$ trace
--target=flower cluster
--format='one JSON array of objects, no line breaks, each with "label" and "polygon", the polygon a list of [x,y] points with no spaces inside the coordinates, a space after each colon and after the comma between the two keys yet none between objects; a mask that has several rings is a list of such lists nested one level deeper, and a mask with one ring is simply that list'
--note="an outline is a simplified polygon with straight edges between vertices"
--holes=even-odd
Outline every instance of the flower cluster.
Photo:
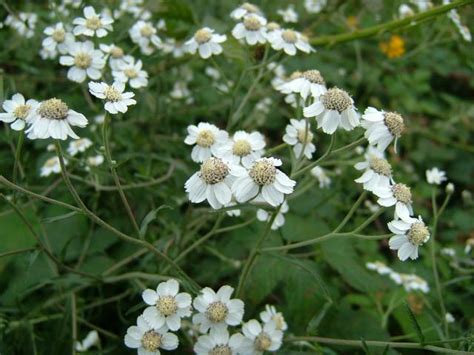
[{"label": "flower cluster", "polygon": [[420,291],[424,293],[428,293],[430,289],[428,284],[425,280],[418,276],[413,274],[408,274],[400,273],[396,272],[382,262],[378,261],[366,263],[367,269],[375,271],[381,275],[388,275],[397,285],[402,285],[407,292],[416,291]]}]

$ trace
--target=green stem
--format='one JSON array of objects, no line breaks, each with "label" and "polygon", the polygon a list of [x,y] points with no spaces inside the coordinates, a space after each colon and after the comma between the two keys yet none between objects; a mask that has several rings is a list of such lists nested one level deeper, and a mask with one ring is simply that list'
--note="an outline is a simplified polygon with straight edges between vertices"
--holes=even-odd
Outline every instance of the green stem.
[{"label": "green stem", "polygon": [[13,171],[13,181],[16,182],[17,180],[17,172],[21,173],[20,174],[20,178],[24,180],[24,171],[20,159],[21,161],[21,152],[24,141],[24,138],[25,134],[23,129],[20,133],[17,144],[15,154],[15,159]]},{"label": "green stem", "polygon": [[310,170],[324,160],[331,154],[335,142],[335,138],[336,136],[334,133],[332,136],[331,134],[331,139],[328,147],[324,154],[314,162],[299,170],[292,174],[291,178],[295,178],[307,171]]},{"label": "green stem", "polygon": [[36,250],[36,248],[25,248],[23,249],[19,249],[8,251],[9,252],[0,253],[0,258],[6,257],[18,254],[27,253]]},{"label": "green stem", "polygon": [[340,224],[334,229],[333,233],[338,233],[347,223],[365,198],[367,194],[367,190],[364,190],[356,201],[353,205]]}]

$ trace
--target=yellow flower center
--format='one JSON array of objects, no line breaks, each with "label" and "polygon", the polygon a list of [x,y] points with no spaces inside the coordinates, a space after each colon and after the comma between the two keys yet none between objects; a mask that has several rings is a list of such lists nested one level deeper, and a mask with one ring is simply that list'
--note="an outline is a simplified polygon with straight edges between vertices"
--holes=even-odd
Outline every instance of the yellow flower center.
[{"label": "yellow flower center", "polygon": [[302,75],[303,77],[312,83],[323,85],[325,85],[325,82],[321,74],[318,70],[309,70],[302,73]]},{"label": "yellow flower center", "polygon": [[238,156],[241,157],[248,155],[251,151],[251,146],[247,140],[242,139],[236,141],[233,146],[233,154]]},{"label": "yellow flower center", "polygon": [[201,165],[200,173],[200,177],[208,184],[212,185],[221,182],[226,178],[230,171],[228,165],[224,163],[221,159],[212,157],[207,160]]},{"label": "yellow flower center", "polygon": [[408,240],[414,245],[418,246],[424,244],[429,238],[429,231],[428,229],[423,222],[415,222],[411,227],[407,235]]},{"label": "yellow flower center", "polygon": [[158,333],[153,330],[148,330],[143,336],[141,341],[142,347],[146,350],[150,352],[153,352],[158,350],[162,343],[162,336]]},{"label": "yellow flower center", "polygon": [[267,333],[263,332],[262,332],[256,337],[255,342],[255,347],[257,351],[261,351],[262,352],[268,350],[270,347],[272,342],[271,339]]},{"label": "yellow flower center", "polygon": [[396,137],[400,137],[403,132],[405,128],[403,117],[399,114],[394,112],[388,112],[384,114],[384,121],[391,134]]},{"label": "yellow flower center", "polygon": [[196,32],[194,36],[195,39],[198,44],[201,44],[206,43],[210,41],[212,37],[212,33],[208,30],[204,28],[197,31]]},{"label": "yellow flower center", "polygon": [[107,101],[114,102],[115,102],[119,101],[122,97],[121,93],[118,91],[112,86],[108,86],[105,90],[104,93]]},{"label": "yellow flower center", "polygon": [[204,129],[199,132],[197,136],[196,141],[197,145],[201,146],[202,147],[207,148],[213,145],[215,141],[215,137],[212,131],[208,130],[209,129]]},{"label": "yellow flower center", "polygon": [[99,29],[101,26],[101,21],[99,17],[98,16],[94,16],[86,20],[86,26],[88,29],[95,30]]},{"label": "yellow flower center", "polygon": [[254,163],[249,172],[249,176],[253,179],[255,183],[261,186],[266,185],[270,185],[275,181],[276,173],[276,169],[274,165],[270,161],[266,159],[262,159]]},{"label": "yellow flower center", "polygon": [[299,142],[303,144],[306,142],[306,144],[312,143],[313,135],[309,130],[307,131],[304,129],[299,129],[298,132],[297,138]]},{"label": "yellow flower center", "polygon": [[217,345],[212,349],[210,350],[209,355],[232,355],[232,352],[230,347],[226,345]]},{"label": "yellow flower center", "polygon": [[262,27],[261,23],[257,17],[253,15],[245,17],[245,18],[243,22],[244,25],[247,30],[253,31],[257,31]]},{"label": "yellow flower center", "polygon": [[123,57],[124,53],[124,52],[122,48],[117,46],[113,46],[110,52],[111,56],[114,58],[119,58]]},{"label": "yellow flower center", "polygon": [[138,76],[138,72],[133,68],[129,68],[124,70],[124,74],[129,78],[132,79],[137,77]]},{"label": "yellow flower center", "polygon": [[245,2],[245,3],[241,5],[241,9],[242,8],[248,12],[251,13],[255,13],[259,12],[259,8],[257,6],[247,2]]},{"label": "yellow flower center", "polygon": [[321,100],[324,106],[328,110],[335,110],[340,113],[349,108],[353,104],[351,98],[347,92],[338,88],[331,88],[325,93],[321,96]]},{"label": "yellow flower center", "polygon": [[153,27],[148,24],[145,24],[140,30],[140,34],[145,37],[149,37],[153,35],[154,33],[155,32]]},{"label": "yellow flower center", "polygon": [[392,169],[390,165],[387,160],[375,157],[372,157],[369,163],[371,169],[377,173],[386,176],[390,176],[392,171]]},{"label": "yellow flower center", "polygon": [[42,102],[39,108],[38,112],[42,117],[53,120],[61,120],[66,119],[69,109],[67,105],[60,99],[53,98]]},{"label": "yellow flower center", "polygon": [[20,105],[15,108],[13,112],[14,116],[19,119],[25,119],[29,113],[30,112],[31,106],[26,104],[24,105]]},{"label": "yellow flower center", "polygon": [[53,40],[58,43],[62,43],[65,39],[65,33],[64,29],[60,28],[59,29],[55,29],[52,35]]},{"label": "yellow flower center", "polygon": [[296,43],[298,39],[296,32],[292,30],[284,30],[282,33],[282,37],[285,42],[290,43]]},{"label": "yellow flower center", "polygon": [[210,321],[214,323],[218,323],[224,321],[226,318],[228,314],[228,310],[227,306],[223,303],[219,301],[218,301],[211,303],[207,309],[206,313],[207,317]]},{"label": "yellow flower center", "polygon": [[279,29],[280,27],[280,25],[278,23],[274,22],[269,22],[266,27],[269,31],[273,31]]},{"label": "yellow flower center", "polygon": [[175,314],[178,308],[178,306],[176,301],[174,297],[170,296],[160,296],[156,304],[157,309],[159,310],[161,314],[165,316],[169,316]]},{"label": "yellow flower center", "polygon": [[89,67],[92,61],[92,57],[88,54],[83,52],[80,52],[75,56],[74,61],[75,66],[82,69],[85,69]]},{"label": "yellow flower center", "polygon": [[412,199],[411,191],[409,187],[408,186],[404,184],[399,183],[392,186],[392,191],[395,198],[399,201],[406,204],[411,203]]}]

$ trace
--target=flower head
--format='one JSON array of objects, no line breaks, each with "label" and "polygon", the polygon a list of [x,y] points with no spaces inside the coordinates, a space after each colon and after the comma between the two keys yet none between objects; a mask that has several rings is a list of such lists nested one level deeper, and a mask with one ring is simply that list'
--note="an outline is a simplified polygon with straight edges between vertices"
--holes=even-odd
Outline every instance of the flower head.
[{"label": "flower head", "polygon": [[75,40],[73,35],[65,30],[63,23],[59,22],[53,26],[49,26],[45,28],[44,33],[48,36],[42,40],[42,46],[46,51],[51,52],[58,51],[62,54],[66,54],[68,51],[68,46],[72,44]]},{"label": "flower head", "polygon": [[371,191],[389,188],[391,182],[393,181],[392,176],[392,167],[384,157],[383,153],[374,148],[369,147],[365,156],[365,161],[355,164],[355,168],[358,170],[365,170],[362,176],[355,180],[355,182],[363,184],[364,190]]},{"label": "flower head", "polygon": [[129,33],[132,40],[135,43],[139,46],[143,54],[149,55],[153,53],[156,48],[160,48],[162,43],[161,39],[157,36],[157,29],[149,22],[139,20],[130,28]]},{"label": "flower head", "polygon": [[413,214],[411,189],[407,185],[400,183],[396,183],[374,189],[372,192],[379,197],[378,204],[385,207],[389,207],[395,205],[395,218],[398,219],[399,218],[409,220]]},{"label": "flower head", "polygon": [[88,138],[81,138],[83,139],[74,140],[69,143],[69,147],[67,148],[67,152],[72,156],[76,156],[79,152],[83,152],[87,150],[88,148],[92,146],[92,141]]},{"label": "flower head", "polygon": [[[53,157],[48,159],[41,168],[40,175],[42,177],[46,177],[52,174],[59,174],[61,171],[61,167],[59,159],[56,155]],[[67,161],[65,161],[65,164],[67,164]]]},{"label": "flower head", "polygon": [[298,159],[303,155],[308,159],[312,159],[312,154],[316,151],[316,147],[312,142],[313,138],[313,134],[310,129],[310,124],[304,119],[300,120],[292,119],[290,121],[291,124],[286,126],[286,132],[283,137],[283,141],[288,144],[293,146],[293,150],[296,158]]},{"label": "flower head", "polygon": [[148,86],[148,73],[142,69],[143,65],[141,60],[137,60],[131,56],[126,56],[122,58],[122,60],[117,62],[117,66],[112,72],[115,81],[124,83],[128,83],[132,88],[136,89]]},{"label": "flower head", "polygon": [[128,110],[128,106],[136,104],[136,100],[132,99],[135,95],[134,93],[130,92],[123,92],[125,88],[125,84],[121,82],[114,82],[111,86],[103,82],[88,82],[89,90],[92,95],[105,101],[105,110],[112,114],[116,114],[120,112],[124,113]]},{"label": "flower head", "polygon": [[236,39],[240,40],[245,39],[245,42],[250,45],[255,45],[258,43],[262,44],[266,42],[266,28],[267,20],[261,16],[254,14],[249,14],[244,17],[242,22],[238,23],[232,30],[232,34]]},{"label": "flower head", "polygon": [[316,98],[323,94],[327,91],[325,81],[321,74],[318,70],[308,70],[303,72],[296,72],[296,75],[292,76],[289,81],[285,82],[278,87],[278,90],[284,94],[298,93],[305,101],[310,94],[315,98]]},{"label": "flower head", "polygon": [[243,345],[245,340],[243,335],[240,333],[236,333],[230,336],[227,329],[217,328],[211,328],[210,333],[199,337],[194,347],[195,353],[199,355],[232,355],[241,354],[243,350]]},{"label": "flower head", "polygon": [[245,2],[237,8],[232,11],[230,15],[232,19],[237,20],[239,20],[246,16],[253,14],[258,14],[256,15],[264,16],[263,15],[260,9],[255,5],[248,2]]},{"label": "flower head", "polygon": [[267,323],[273,321],[277,330],[286,331],[288,327],[286,322],[285,321],[283,314],[279,312],[277,312],[276,308],[272,305],[265,305],[265,311],[261,312],[260,314],[260,318],[262,322]]},{"label": "flower head", "polygon": [[114,21],[113,19],[104,13],[102,14],[97,14],[95,10],[92,6],[86,6],[83,11],[84,17],[79,17],[73,20],[73,24],[76,25],[73,32],[75,36],[82,35],[91,37],[96,36],[100,38],[106,36],[108,32],[113,30],[112,25]]},{"label": "flower head", "polygon": [[0,120],[6,123],[10,123],[13,130],[19,131],[24,129],[26,125],[30,120],[38,104],[37,100],[30,99],[26,101],[22,94],[17,93],[12,96],[10,100],[5,100],[3,104],[4,113],[0,113]]},{"label": "flower head", "polygon": [[[275,218],[271,226],[271,230],[276,230],[281,227],[285,224],[285,219],[284,214],[288,212],[289,211],[289,207],[286,201],[284,201]],[[257,219],[262,222],[268,222],[271,218],[271,214],[267,211],[263,209],[258,209],[257,212]]]},{"label": "flower head", "polygon": [[378,261],[374,261],[376,262],[367,262],[366,264],[366,268],[370,270],[375,270],[378,274],[383,275],[390,274],[392,271],[392,269],[384,264],[385,263]]},{"label": "flower head", "polygon": [[429,184],[439,185],[443,182],[447,180],[446,173],[445,171],[441,170],[436,167],[433,168],[428,170],[426,170],[426,179]]},{"label": "flower head", "polygon": [[247,168],[249,168],[255,160],[260,158],[263,154],[263,150],[265,146],[265,141],[263,135],[258,132],[254,132],[248,133],[244,131],[237,131],[231,138],[220,147],[217,154],[218,156],[228,160],[235,164],[240,164]]},{"label": "flower head", "polygon": [[102,75],[101,71],[105,65],[105,60],[102,51],[94,49],[94,44],[90,41],[83,42],[78,42],[70,43],[68,47],[68,55],[64,55],[60,57],[60,64],[71,67],[68,71],[67,75],[68,79],[76,82],[81,83],[86,80],[86,77],[95,80],[99,79]]},{"label": "flower head", "polygon": [[395,235],[389,240],[390,249],[394,250],[398,250],[398,256],[400,260],[404,261],[408,259],[418,259],[418,247],[422,245],[428,241],[430,237],[430,234],[428,229],[420,217],[418,219],[414,218],[410,218],[406,220],[395,220],[387,224],[389,228]]},{"label": "flower head", "polygon": [[244,324],[242,330],[245,336],[248,340],[247,351],[251,354],[262,354],[267,351],[272,352],[276,351],[281,347],[283,335],[282,330],[277,329],[275,321],[271,321],[264,323],[263,327],[258,321],[253,319]]},{"label": "flower head", "polygon": [[228,133],[212,124],[201,122],[197,125],[191,125],[187,127],[188,134],[184,142],[189,145],[194,145],[191,155],[192,160],[196,162],[202,162],[209,158],[213,155],[216,156],[220,155],[218,150],[228,141]]},{"label": "flower head", "polygon": [[198,51],[201,58],[206,59],[213,55],[217,55],[222,53],[223,49],[220,43],[223,43],[227,39],[226,35],[215,34],[213,29],[207,28],[209,27],[205,27],[200,29],[195,32],[194,36],[184,43],[184,50],[192,54],[194,54]]},{"label": "flower head", "polygon": [[296,31],[289,29],[279,29],[270,32],[267,36],[269,42],[274,50],[282,50],[288,55],[292,56],[296,54],[298,49],[299,50],[305,53],[309,53],[315,51],[309,43],[307,38],[300,33]]},{"label": "flower head", "polygon": [[399,114],[394,112],[390,112],[380,111],[372,107],[367,108],[362,116],[362,121],[361,123],[362,127],[366,128],[365,136],[371,145],[375,145],[380,151],[384,151],[393,140],[396,142],[403,132],[405,128],[403,117]]}]

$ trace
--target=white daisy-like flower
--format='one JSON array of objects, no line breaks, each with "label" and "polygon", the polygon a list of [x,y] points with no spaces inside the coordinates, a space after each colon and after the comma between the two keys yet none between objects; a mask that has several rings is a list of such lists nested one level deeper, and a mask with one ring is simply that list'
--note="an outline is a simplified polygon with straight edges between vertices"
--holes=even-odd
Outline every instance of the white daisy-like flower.
[{"label": "white daisy-like flower", "polygon": [[[41,168],[40,175],[42,177],[46,177],[51,175],[52,174],[59,174],[61,171],[61,167],[59,159],[57,156],[53,156],[55,157],[50,158],[45,162]],[[67,166],[67,162],[65,159],[64,162]]]},{"label": "white daisy-like flower", "polygon": [[392,174],[392,168],[388,161],[384,157],[383,153],[374,148],[369,147],[365,156],[365,161],[356,163],[354,167],[358,170],[363,170],[364,172],[360,177],[354,180],[355,182],[363,184],[363,188],[368,191],[372,191],[382,189],[387,189],[393,181]]},{"label": "white daisy-like flower", "polygon": [[118,63],[122,62],[125,56],[124,51],[122,48],[113,44],[108,45],[106,44],[100,44],[99,47],[102,52],[108,56],[108,60],[110,68],[113,70],[117,70],[118,68]]},{"label": "white daisy-like flower", "polygon": [[263,17],[259,15],[255,14],[251,14],[244,17],[242,22],[237,23],[233,29],[232,34],[236,39],[241,40],[245,39],[245,42],[250,45],[255,45],[258,43],[262,44],[266,42],[266,28],[267,20]]},{"label": "white daisy-like flower", "polygon": [[236,179],[232,186],[232,191],[235,197],[238,202],[245,202],[255,198],[260,199],[275,207],[283,203],[285,194],[289,194],[293,192],[296,182],[288,177],[288,176],[277,168],[282,164],[281,160],[273,158],[261,158],[256,160],[248,170],[241,176]]},{"label": "white daisy-like flower", "polygon": [[245,354],[258,355],[262,354],[265,352],[275,352],[282,346],[283,332],[284,331],[277,329],[275,322],[271,321],[264,323],[263,327],[257,320],[253,319],[243,325],[242,330],[246,338],[249,340]]},{"label": "white daisy-like flower", "polygon": [[195,314],[192,319],[193,323],[199,326],[200,332],[205,333],[210,329],[226,329],[228,325],[235,326],[241,323],[244,313],[244,302],[239,299],[231,299],[234,289],[228,285],[224,285],[216,293],[209,287],[202,288],[200,295],[195,298],[193,302],[193,306],[199,313]]},{"label": "white daisy-like flower", "polygon": [[74,139],[79,139],[70,126],[87,127],[88,121],[84,115],[71,109],[61,99],[53,98],[44,101],[39,104],[33,112],[31,118],[29,119],[30,127],[25,131],[30,139],[44,139],[51,138],[63,140],[67,139],[68,136]]},{"label": "white daisy-like flower", "polygon": [[403,118],[399,113],[380,111],[372,107],[367,108],[362,116],[362,120],[361,125],[366,129],[365,136],[371,145],[376,145],[379,150],[384,151],[393,140],[395,140],[395,146],[398,139],[404,131],[405,127]]},{"label": "white daisy-like flower", "polygon": [[318,180],[320,189],[321,188],[329,188],[331,184],[332,180],[326,172],[326,170],[319,166],[315,166],[315,167],[311,169],[311,174]]},{"label": "white daisy-like flower", "polygon": [[327,0],[305,0],[304,4],[305,8],[308,13],[315,14],[321,12],[327,4]]},{"label": "white daisy-like flower", "polygon": [[124,92],[125,84],[121,82],[114,82],[111,86],[103,82],[89,82],[89,92],[94,96],[101,99],[105,100],[105,110],[112,114],[123,113],[127,112],[129,106],[136,104],[136,100],[132,98],[136,95],[131,92]]},{"label": "white daisy-like flower", "polygon": [[108,31],[113,31],[112,23],[115,21],[105,13],[97,14],[95,10],[92,6],[86,6],[83,10],[84,18],[80,17],[74,19],[73,23],[75,26],[73,32],[75,36],[82,35],[93,37],[94,35],[100,38],[105,37],[108,33]]},{"label": "white daisy-like flower", "polygon": [[413,16],[415,13],[411,7],[409,5],[405,4],[401,4],[398,9],[399,18],[402,19],[408,17]]},{"label": "white daisy-like flower", "polygon": [[433,168],[428,170],[426,170],[426,179],[429,184],[439,185],[445,181],[447,180],[446,173],[445,171],[441,170],[436,167]]},{"label": "white daisy-like flower", "polygon": [[68,146],[67,151],[69,155],[74,156],[81,152],[85,152],[88,148],[92,146],[92,141],[88,138],[81,138],[83,139],[79,139],[71,141]]},{"label": "white daisy-like flower", "polygon": [[0,113],[0,121],[10,124],[10,127],[14,130],[19,131],[24,129],[27,123],[28,123],[38,104],[37,100],[30,99],[26,101],[23,95],[19,93],[17,93],[12,96],[10,100],[5,100],[3,104],[4,113]]},{"label": "white daisy-like flower", "polygon": [[378,189],[374,189],[372,192],[379,197],[377,201],[380,206],[386,207],[395,206],[395,214],[394,212],[395,220],[399,218],[409,220],[413,214],[411,189],[406,185],[401,183],[397,183]]},{"label": "white daisy-like flower", "polygon": [[228,160],[235,164],[240,164],[246,168],[249,168],[255,160],[260,158],[263,154],[263,150],[265,146],[265,137],[260,133],[255,131],[255,132],[248,133],[244,131],[236,131],[234,135],[223,144],[218,150],[216,155],[220,157]]},{"label": "white daisy-like flower", "polygon": [[215,34],[213,29],[205,27],[196,31],[193,37],[184,43],[184,50],[189,53],[194,54],[198,51],[201,58],[206,59],[214,55],[218,55],[222,53],[223,49],[220,43],[226,42],[227,36],[225,35]]},{"label": "white daisy-like flower", "polygon": [[289,29],[277,29],[267,34],[267,38],[269,42],[274,50],[283,50],[286,54],[291,56],[296,55],[298,49],[299,50],[305,53],[309,53],[315,51],[309,43],[307,37],[296,31]]},{"label": "white daisy-like flower", "polygon": [[388,227],[395,235],[389,239],[389,245],[391,250],[398,250],[398,256],[401,261],[405,261],[409,258],[413,260],[418,258],[418,247],[422,245],[428,241],[430,237],[430,234],[428,229],[420,217],[418,219],[414,218],[410,218],[406,220],[394,220],[388,223]]},{"label": "white daisy-like flower", "polygon": [[454,317],[451,313],[447,312],[445,315],[445,319],[447,323],[453,323],[455,322],[455,318]]},{"label": "white daisy-like flower", "polygon": [[179,343],[178,337],[174,334],[168,331],[168,327],[164,326],[158,329],[149,324],[143,316],[139,316],[137,319],[137,325],[129,327],[125,336],[124,341],[125,344],[128,348],[137,349],[138,355],[160,355],[160,349],[167,350],[174,350],[178,347]]},{"label": "white daisy-like flower", "polygon": [[149,55],[153,53],[156,48],[160,48],[162,43],[161,39],[157,36],[157,30],[152,23],[140,20],[129,29],[129,34],[133,42],[137,44],[140,48],[143,54]]},{"label": "white daisy-like flower", "polygon": [[157,287],[156,291],[151,289],[147,289],[142,293],[142,297],[145,303],[149,305],[143,313],[143,316],[149,324],[155,328],[160,328],[165,324],[170,330],[175,331],[181,328],[181,318],[191,316],[191,307],[192,297],[187,293],[179,293],[179,282],[173,279],[171,279],[165,282],[161,282]]},{"label": "white daisy-like flower", "polygon": [[298,21],[298,13],[296,12],[293,4],[291,4],[285,9],[278,9],[276,13],[282,17],[284,22],[291,23],[297,23]]},{"label": "white daisy-like flower", "polygon": [[112,71],[112,74],[115,80],[124,83],[128,83],[132,88],[136,89],[148,86],[148,73],[142,69],[143,65],[141,60],[136,60],[131,56],[125,56],[121,62],[117,62],[117,68]]},{"label": "white daisy-like flower", "polygon": [[62,54],[66,54],[68,51],[68,46],[74,42],[75,40],[74,36],[70,33],[66,31],[62,22],[59,22],[53,26],[49,26],[45,28],[44,33],[48,36],[42,40],[42,44],[43,48],[48,51],[51,52],[57,51]]},{"label": "white daisy-like flower", "polygon": [[310,129],[311,129],[310,123],[303,119],[301,120],[291,119],[290,122],[291,124],[286,126],[286,132],[283,137],[283,141],[289,145],[293,146],[293,151],[297,160],[303,155],[308,159],[312,159],[312,154],[316,151],[316,147],[312,142],[314,136]]},{"label": "white daisy-like flower", "polygon": [[207,200],[213,209],[218,209],[229,204],[232,198],[232,193],[231,189],[232,183],[236,178],[245,174],[245,169],[222,159],[214,157],[209,157],[201,166],[200,170],[192,175],[185,183],[185,191],[189,194],[189,198],[192,203],[199,203]]},{"label": "white daisy-like flower", "polygon": [[91,330],[82,341],[76,341],[75,343],[75,347],[76,351],[81,352],[85,352],[89,350],[91,348],[100,344],[100,339],[97,331],[95,330]]},{"label": "white daisy-like flower", "polygon": [[62,65],[71,67],[68,71],[67,75],[68,79],[80,83],[84,82],[87,76],[88,78],[95,80],[99,79],[102,75],[101,71],[104,67],[106,62],[102,51],[94,49],[94,44],[90,41],[83,42],[77,42],[71,43],[68,47],[68,55],[60,56],[60,64]]},{"label": "white daisy-like flower", "polygon": [[251,14],[256,14],[262,16],[263,16],[263,14],[259,8],[255,5],[247,2],[245,2],[237,8],[233,10],[230,14],[230,17],[235,20],[240,20],[244,17]]},{"label": "white daisy-like flower", "polygon": [[429,293],[430,289],[428,284],[425,280],[418,276],[413,274],[405,274],[394,272],[388,274],[392,280],[397,284],[402,285],[407,292],[416,291],[420,291],[424,293]]},{"label": "white daisy-like flower", "polygon": [[278,88],[279,91],[284,94],[299,93],[305,101],[310,94],[315,98],[316,98],[323,94],[327,91],[325,81],[321,74],[318,70],[309,70],[302,72],[296,72],[291,76],[289,81],[282,83]]},{"label": "white daisy-like flower", "polygon": [[228,133],[225,131],[220,129],[214,125],[205,122],[201,122],[197,125],[191,125],[187,127],[188,134],[185,139],[184,142],[189,145],[194,145],[191,155],[192,160],[199,163],[203,162],[213,155],[218,156],[220,147],[228,141]]},{"label": "white daisy-like flower", "polygon": [[90,167],[96,167],[101,165],[104,161],[104,156],[100,154],[98,154],[98,155],[90,157],[88,157],[86,161],[87,165],[85,169],[86,171],[90,171]]},{"label": "white daisy-like flower", "polygon": [[[284,214],[288,212],[289,211],[289,207],[286,201],[284,201],[273,222],[271,226],[271,230],[276,230],[283,226],[285,223],[285,219]],[[258,209],[257,211],[257,215],[256,215],[258,220],[263,222],[267,222],[271,219],[271,214],[267,211],[263,209]]]},{"label": "white daisy-like flower", "polygon": [[216,328],[212,328],[208,334],[200,336],[194,346],[194,352],[199,355],[233,355],[242,354],[243,349],[242,345],[244,344],[245,340],[244,336],[240,333],[236,333],[230,336],[227,329]]},{"label": "white daisy-like flower", "polygon": [[182,42],[177,42],[176,39],[172,38],[165,38],[160,46],[160,48],[163,52],[167,54],[171,53],[174,58],[178,58],[183,57],[185,53]]},{"label": "white daisy-like flower", "polygon": [[304,108],[303,112],[305,117],[316,117],[318,128],[322,128],[323,132],[329,134],[333,134],[339,126],[348,132],[359,125],[359,116],[354,105],[354,101],[347,92],[336,87],[328,90],[317,98],[315,102],[309,106]]},{"label": "white daisy-like flower", "polygon": [[378,274],[382,275],[386,275],[391,273],[394,271],[389,267],[384,264],[385,263],[378,261],[374,261],[376,262],[368,262],[366,263],[366,267],[367,269],[376,271]]},{"label": "white daisy-like flower", "polygon": [[286,323],[283,315],[281,312],[277,312],[276,308],[272,305],[265,305],[265,311],[261,312],[260,314],[260,318],[262,322],[267,323],[273,321],[275,324],[277,330],[286,331],[288,328],[287,323]]}]

